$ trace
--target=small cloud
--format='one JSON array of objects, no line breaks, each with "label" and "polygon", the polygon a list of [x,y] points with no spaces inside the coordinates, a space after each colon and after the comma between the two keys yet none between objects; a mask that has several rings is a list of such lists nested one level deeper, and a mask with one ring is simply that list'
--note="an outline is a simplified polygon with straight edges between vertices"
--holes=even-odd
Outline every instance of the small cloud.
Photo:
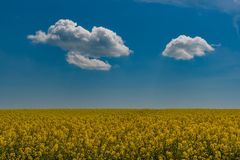
[{"label": "small cloud", "polygon": [[163,56],[170,57],[174,58],[178,60],[190,60],[194,58],[196,56],[201,57],[199,56],[203,56],[207,54],[207,52],[211,52],[214,51],[214,48],[210,45],[207,43],[207,41],[200,37],[196,37],[192,38],[188,36],[182,35],[177,38],[172,40],[167,45],[165,49],[162,54]]},{"label": "small cloud", "polygon": [[113,57],[128,56],[132,52],[124,43],[121,37],[114,32],[110,30],[103,27],[93,27],[91,31],[89,31],[80,26],[76,25],[78,24],[68,19],[61,19],[54,24],[50,26],[47,32],[38,31],[33,35],[29,35],[26,37],[34,43],[39,43],[48,44],[59,47],[67,51],[68,51],[67,60],[70,64],[74,64],[83,69],[108,70],[111,68],[111,65],[99,60],[99,58],[104,57]]},{"label": "small cloud", "polygon": [[111,69],[111,65],[100,60],[96,59],[91,59],[87,57],[82,56],[80,53],[76,52],[69,52],[67,55],[67,61],[69,64],[73,64],[83,69],[92,70],[98,70],[107,71]]}]

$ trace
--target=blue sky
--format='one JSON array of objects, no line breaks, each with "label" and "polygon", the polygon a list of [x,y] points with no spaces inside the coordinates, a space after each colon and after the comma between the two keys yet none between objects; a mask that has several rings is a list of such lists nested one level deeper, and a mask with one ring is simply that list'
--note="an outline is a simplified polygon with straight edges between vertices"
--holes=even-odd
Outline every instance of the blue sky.
[{"label": "blue sky", "polygon": [[[238,1],[222,1],[221,5],[215,0],[209,6],[207,1],[203,0],[193,4],[192,0],[177,1],[159,0],[146,1],[130,0],[104,0],[68,1],[58,0],[26,1],[6,0],[0,2],[0,45],[0,107],[147,107],[235,107],[240,107],[240,39],[237,30],[239,24]],[[72,37],[63,37],[60,42],[50,38],[54,33],[47,33],[49,27],[60,20],[68,20],[70,24],[75,23],[90,35],[93,35],[92,28],[96,26],[96,35],[85,43]],[[40,30],[44,33],[44,40],[35,33]],[[182,49],[187,53],[187,57],[182,55]],[[182,39],[178,37],[182,35],[186,36]],[[104,41],[97,42],[99,38]],[[165,50],[167,55],[162,55]],[[103,38],[103,34],[108,37]],[[183,45],[182,40],[186,41]],[[166,47],[169,43],[170,48]],[[80,38],[86,38],[81,35]]]}]

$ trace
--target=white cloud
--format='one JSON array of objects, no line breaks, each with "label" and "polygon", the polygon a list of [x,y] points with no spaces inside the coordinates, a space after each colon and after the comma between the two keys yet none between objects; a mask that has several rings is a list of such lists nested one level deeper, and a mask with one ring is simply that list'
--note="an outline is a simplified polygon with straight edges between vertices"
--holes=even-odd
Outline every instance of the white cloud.
[{"label": "white cloud", "polygon": [[207,43],[207,41],[200,37],[196,37],[192,38],[188,36],[182,35],[177,38],[172,40],[167,45],[165,49],[162,54],[164,56],[170,57],[174,58],[178,60],[188,60],[192,59],[196,56],[203,56],[207,54],[207,52],[210,52],[214,51],[214,48],[210,45]]},{"label": "white cloud", "polygon": [[107,71],[111,69],[111,65],[100,60],[96,59],[91,59],[87,57],[85,57],[78,53],[73,52],[69,52],[67,55],[67,61],[69,64],[73,64],[77,66],[78,66],[83,69],[94,70],[98,70]]},{"label": "white cloud", "polygon": [[[132,52],[124,43],[121,37],[114,32],[110,30],[103,27],[93,27],[91,31],[89,31],[78,25],[74,22],[70,20],[65,19],[61,19],[54,24],[50,26],[47,33],[42,31],[38,31],[33,35],[29,35],[27,38],[31,40],[35,43],[39,43],[50,44],[61,48],[69,52],[68,55],[68,62],[76,65],[84,69],[107,70],[111,68],[110,64],[109,64],[97,59],[103,57],[114,57],[127,56]],[[72,60],[69,60],[69,56],[70,56]]]}]

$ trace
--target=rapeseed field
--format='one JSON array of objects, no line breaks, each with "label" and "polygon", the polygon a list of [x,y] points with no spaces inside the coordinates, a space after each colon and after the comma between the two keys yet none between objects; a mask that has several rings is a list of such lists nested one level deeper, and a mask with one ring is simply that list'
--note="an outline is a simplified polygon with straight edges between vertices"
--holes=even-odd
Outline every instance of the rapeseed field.
[{"label": "rapeseed field", "polygon": [[59,160],[72,159],[80,160],[85,159],[90,159],[94,160],[103,159],[109,160],[122,159],[144,160],[149,159],[153,160],[158,159],[190,159],[194,160],[209,159],[240,159],[240,110],[177,109],[169,110],[150,110],[106,109],[51,109],[47,110],[0,110],[0,159],[4,160],[7,159],[59,159]]}]

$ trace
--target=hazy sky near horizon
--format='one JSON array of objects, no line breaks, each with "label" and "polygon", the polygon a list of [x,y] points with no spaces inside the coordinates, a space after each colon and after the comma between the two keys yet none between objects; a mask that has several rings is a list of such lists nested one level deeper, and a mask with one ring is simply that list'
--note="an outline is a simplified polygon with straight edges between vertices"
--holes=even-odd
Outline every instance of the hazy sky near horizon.
[{"label": "hazy sky near horizon", "polygon": [[73,0],[31,1],[3,0],[0,4],[0,108],[15,107],[157,107],[227,107],[236,108],[240,107],[240,36],[239,32],[240,18],[240,2],[236,0],[215,0],[211,1],[201,0],[197,1],[189,0]]}]

